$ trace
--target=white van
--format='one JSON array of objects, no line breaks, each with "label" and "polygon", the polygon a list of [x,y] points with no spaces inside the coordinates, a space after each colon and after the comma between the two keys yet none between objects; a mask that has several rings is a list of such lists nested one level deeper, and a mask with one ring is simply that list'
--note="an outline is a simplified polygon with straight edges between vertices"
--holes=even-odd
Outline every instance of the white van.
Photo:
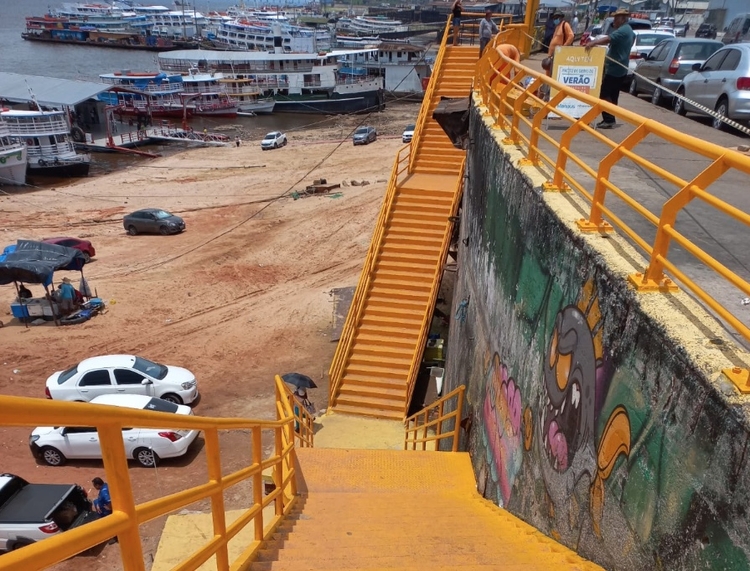
[{"label": "white van", "polygon": [[744,42],[750,42],[750,13],[741,13],[732,20],[726,30],[722,39],[723,44],[730,44]]}]

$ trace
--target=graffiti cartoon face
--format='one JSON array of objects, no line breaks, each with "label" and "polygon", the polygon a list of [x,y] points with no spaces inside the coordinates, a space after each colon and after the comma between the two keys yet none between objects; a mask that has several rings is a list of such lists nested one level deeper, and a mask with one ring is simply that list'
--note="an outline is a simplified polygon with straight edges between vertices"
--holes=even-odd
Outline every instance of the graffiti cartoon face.
[{"label": "graffiti cartoon face", "polygon": [[544,384],[546,392],[542,401],[543,409],[541,426],[544,449],[551,466],[558,472],[565,472],[573,465],[576,453],[588,443],[593,441],[595,405],[596,359],[593,337],[585,316],[577,306],[568,306],[558,313],[544,366]]}]

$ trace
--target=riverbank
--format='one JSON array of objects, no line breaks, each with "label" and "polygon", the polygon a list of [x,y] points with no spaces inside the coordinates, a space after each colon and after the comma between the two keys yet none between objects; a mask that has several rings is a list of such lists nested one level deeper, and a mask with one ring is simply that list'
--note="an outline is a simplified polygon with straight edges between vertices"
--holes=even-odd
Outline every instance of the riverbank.
[{"label": "riverbank", "polygon": [[[320,388],[310,394],[318,408],[326,408],[328,367],[336,345],[331,341],[332,289],[356,284],[404,127],[416,117],[418,104],[370,116],[366,124],[376,126],[381,137],[373,144],[354,147],[347,136],[364,116],[334,117],[326,127],[290,132],[287,147],[267,152],[260,151],[259,140],[245,141],[241,147],[196,149],[141,163],[121,171],[58,188],[24,191],[0,198],[0,232],[6,245],[18,239],[66,235],[89,238],[98,250],[95,260],[85,268],[89,283],[108,304],[107,312],[81,325],[59,328],[49,324],[26,329],[8,314],[14,286],[0,286],[0,342],[5,350],[0,365],[0,391],[5,394],[43,398],[45,378],[55,371],[65,369],[89,356],[131,352],[165,363],[183,366],[196,373],[202,398],[195,411],[199,415],[273,417],[273,375],[297,370],[313,377]],[[92,477],[104,475],[100,461],[78,461],[59,468],[38,467],[28,451],[28,429],[8,429],[0,446],[5,470],[41,482],[78,482],[87,487]],[[165,462],[154,471],[132,467],[130,472],[137,503],[205,482],[205,460],[200,438],[185,458]],[[122,214],[145,207],[161,207],[185,218],[187,231],[176,236],[127,236],[122,226]],[[120,570],[116,544],[97,557],[79,557],[56,567],[65,571]],[[230,450],[244,450],[246,435],[230,433],[222,437],[225,471],[237,469],[248,459]],[[343,186],[329,194],[295,199],[291,194],[320,178]],[[163,524],[161,519],[141,527],[146,554],[154,553]],[[247,506],[248,490],[240,486],[226,495],[227,505],[235,509]],[[57,272],[55,284],[67,275],[77,284],[76,273]],[[35,295],[42,292],[40,285],[30,286]]]}]

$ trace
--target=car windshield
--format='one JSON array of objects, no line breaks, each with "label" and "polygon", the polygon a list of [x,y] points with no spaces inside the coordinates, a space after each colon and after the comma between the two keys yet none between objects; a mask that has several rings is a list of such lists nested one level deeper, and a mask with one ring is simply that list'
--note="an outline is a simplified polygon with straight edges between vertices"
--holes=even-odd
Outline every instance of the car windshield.
[{"label": "car windshield", "polygon": [[360,127],[355,131],[355,135],[360,135],[369,133],[368,132],[368,127]]},{"label": "car windshield", "polygon": [[77,365],[62,372],[58,378],[58,384],[63,384],[74,375],[77,373]]},{"label": "car windshield", "polygon": [[160,211],[154,212],[154,213],[157,219],[165,219],[170,217],[174,215],[168,212],[163,210],[158,210]]},{"label": "car windshield", "polygon": [[276,138],[277,134],[278,133],[273,132],[268,134],[267,134],[264,139],[267,140],[272,140]]},{"label": "car windshield", "polygon": [[691,60],[699,60],[703,61],[707,59],[723,45],[720,43],[704,43],[686,43],[681,45],[679,49],[678,55],[680,59]]},{"label": "car windshield", "polygon": [[178,405],[158,398],[151,398],[147,404],[142,409],[152,411],[163,412],[176,413],[178,410]]},{"label": "car windshield", "polygon": [[649,46],[654,46],[663,40],[674,36],[666,34],[639,34],[636,39],[635,45],[640,46],[648,47]]},{"label": "car windshield", "polygon": [[406,127],[406,131],[414,131],[415,129],[415,125],[410,125]]},{"label": "car windshield", "polygon": [[159,380],[161,380],[165,378],[169,369],[164,365],[159,364],[140,357],[136,357],[133,367],[136,370]]}]

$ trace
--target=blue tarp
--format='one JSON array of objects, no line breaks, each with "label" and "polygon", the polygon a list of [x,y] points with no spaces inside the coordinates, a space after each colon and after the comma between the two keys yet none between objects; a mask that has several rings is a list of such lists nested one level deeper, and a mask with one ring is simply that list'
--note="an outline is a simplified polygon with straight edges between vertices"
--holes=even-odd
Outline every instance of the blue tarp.
[{"label": "blue tarp", "polygon": [[63,270],[80,271],[86,263],[83,253],[78,250],[58,245],[26,240],[19,240],[17,244],[6,247],[0,257],[0,285],[10,284],[15,281],[33,284],[38,283],[47,286],[51,284],[54,271]]}]

